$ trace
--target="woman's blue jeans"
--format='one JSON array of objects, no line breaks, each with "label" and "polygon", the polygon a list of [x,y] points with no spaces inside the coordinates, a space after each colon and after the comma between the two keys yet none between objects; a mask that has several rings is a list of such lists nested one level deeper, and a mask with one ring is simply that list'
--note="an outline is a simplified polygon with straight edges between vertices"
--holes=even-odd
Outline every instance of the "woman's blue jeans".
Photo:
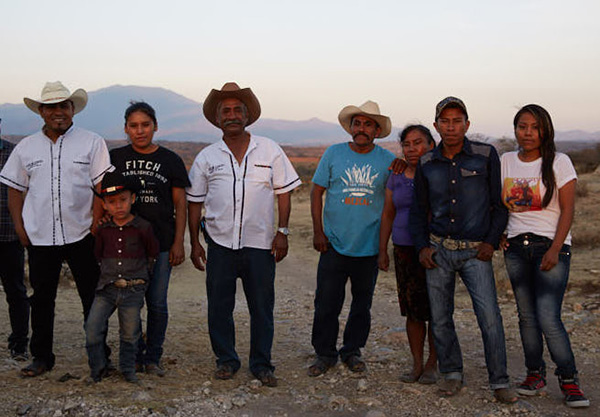
[{"label": "woman's blue jeans", "polygon": [[509,246],[504,254],[506,267],[513,289],[518,309],[520,333],[524,351],[526,368],[530,371],[546,370],[543,358],[543,343],[542,334],[545,338],[551,357],[557,366],[556,375],[571,377],[577,373],[575,362],[569,338],[561,319],[561,307],[568,280],[571,252],[569,245],[563,245],[557,266],[548,271],[541,271],[540,266],[543,256],[552,244],[552,240],[532,234],[523,234],[508,240]]},{"label": "woman's blue jeans", "polygon": [[159,364],[163,351],[163,345],[165,338],[168,322],[168,308],[167,297],[171,271],[172,268],[169,262],[169,251],[164,251],[159,253],[154,266],[152,276],[145,296],[147,309],[147,321],[146,340],[140,337],[138,348],[137,363],[154,364]]}]

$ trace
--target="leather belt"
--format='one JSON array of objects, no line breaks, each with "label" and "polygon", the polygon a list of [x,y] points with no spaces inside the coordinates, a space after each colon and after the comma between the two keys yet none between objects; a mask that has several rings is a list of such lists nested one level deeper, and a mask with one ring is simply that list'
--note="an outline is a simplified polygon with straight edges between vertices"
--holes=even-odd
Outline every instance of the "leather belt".
[{"label": "leather belt", "polygon": [[115,287],[120,288],[125,288],[132,287],[136,285],[141,285],[146,283],[146,281],[142,279],[135,279],[129,280],[123,279],[119,279],[117,280],[116,280],[112,283]]},{"label": "leather belt", "polygon": [[430,234],[430,240],[437,244],[441,244],[445,248],[452,251],[459,250],[473,249],[477,249],[482,242],[480,241],[458,240],[446,238],[442,238],[433,234]]}]

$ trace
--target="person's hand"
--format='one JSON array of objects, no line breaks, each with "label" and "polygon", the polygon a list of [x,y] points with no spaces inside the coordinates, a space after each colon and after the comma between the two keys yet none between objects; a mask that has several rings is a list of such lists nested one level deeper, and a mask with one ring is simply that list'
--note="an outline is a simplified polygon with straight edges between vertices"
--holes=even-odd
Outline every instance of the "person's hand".
[{"label": "person's hand", "polygon": [[502,234],[500,240],[499,245],[502,250],[506,251],[510,245],[506,234]]},{"label": "person's hand", "polygon": [[200,243],[196,241],[192,246],[190,257],[195,268],[201,271],[205,271],[206,259],[206,254],[204,249]]},{"label": "person's hand", "polygon": [[317,232],[319,233],[314,233],[313,240],[313,245],[314,249],[321,253],[327,251],[329,242],[327,238],[323,232]]},{"label": "person's hand", "polygon": [[491,260],[494,252],[494,247],[490,244],[486,242],[482,242],[479,246],[476,258],[482,261],[486,262]]},{"label": "person's hand", "polygon": [[93,236],[96,236],[99,226],[108,222],[112,219],[112,217],[108,212],[103,215],[103,216],[92,222],[92,226],[90,227],[90,231]]},{"label": "person's hand", "polygon": [[15,227],[15,231],[21,244],[23,247],[27,247],[31,245],[28,235],[24,228],[25,227]]},{"label": "person's hand", "polygon": [[271,254],[275,256],[276,263],[280,261],[285,258],[288,252],[288,237],[282,233],[277,232],[273,240],[272,245]]},{"label": "person's hand", "polygon": [[175,242],[172,246],[169,253],[169,262],[171,266],[175,266],[179,265],[184,262],[185,256],[185,252],[183,242]]},{"label": "person's hand", "polygon": [[392,162],[388,170],[390,170],[395,174],[400,174],[405,171],[408,166],[408,165],[405,160],[404,160],[397,158],[392,161]]},{"label": "person's hand", "polygon": [[550,247],[543,257],[540,266],[540,271],[548,271],[554,268],[557,264],[559,260],[560,249],[555,249],[552,247]]},{"label": "person's hand", "polygon": [[387,272],[389,269],[389,255],[387,254],[387,250],[385,251],[380,251],[378,257],[378,265],[379,269]]},{"label": "person's hand", "polygon": [[437,265],[434,260],[433,257],[436,252],[435,248],[427,247],[420,250],[419,255],[419,261],[424,268],[429,269],[437,268]]}]

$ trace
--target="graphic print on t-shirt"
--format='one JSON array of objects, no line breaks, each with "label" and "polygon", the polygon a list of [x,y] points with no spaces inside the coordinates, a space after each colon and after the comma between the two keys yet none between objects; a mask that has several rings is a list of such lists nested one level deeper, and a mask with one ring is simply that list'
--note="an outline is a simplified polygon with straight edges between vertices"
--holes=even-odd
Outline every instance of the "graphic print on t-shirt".
[{"label": "graphic print on t-shirt", "polygon": [[168,181],[160,172],[161,168],[161,164],[155,161],[143,160],[125,160],[125,169],[123,173],[126,176],[131,175],[139,177],[142,184],[142,188],[138,193],[136,197],[138,201],[144,204],[160,204],[158,193],[155,191],[157,187],[155,181],[159,181],[165,185]]},{"label": "graphic print on t-shirt", "polygon": [[538,211],[542,209],[540,186],[540,178],[505,178],[503,186],[502,198],[506,207],[512,212]]},{"label": "graphic print on t-shirt", "polygon": [[344,172],[345,175],[341,177],[341,180],[345,185],[342,191],[346,195],[343,201],[347,205],[362,205],[369,206],[372,202],[372,197],[375,192],[375,187],[374,183],[380,174],[378,173],[371,175],[372,167],[369,163],[360,167],[355,164],[350,168],[346,168]]}]

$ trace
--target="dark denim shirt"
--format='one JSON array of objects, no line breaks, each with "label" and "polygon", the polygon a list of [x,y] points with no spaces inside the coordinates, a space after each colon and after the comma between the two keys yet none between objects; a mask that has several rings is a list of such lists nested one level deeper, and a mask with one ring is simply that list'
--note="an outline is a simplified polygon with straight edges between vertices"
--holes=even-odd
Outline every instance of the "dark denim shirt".
[{"label": "dark denim shirt", "polygon": [[417,167],[414,181],[415,195],[411,208],[409,229],[417,251],[429,246],[429,234],[432,233],[440,237],[461,240],[484,241],[497,248],[508,219],[508,212],[501,200],[501,174],[499,157],[494,147],[488,144],[471,141],[465,137],[462,150],[451,159],[446,158],[442,153],[442,144],[422,156]]}]

